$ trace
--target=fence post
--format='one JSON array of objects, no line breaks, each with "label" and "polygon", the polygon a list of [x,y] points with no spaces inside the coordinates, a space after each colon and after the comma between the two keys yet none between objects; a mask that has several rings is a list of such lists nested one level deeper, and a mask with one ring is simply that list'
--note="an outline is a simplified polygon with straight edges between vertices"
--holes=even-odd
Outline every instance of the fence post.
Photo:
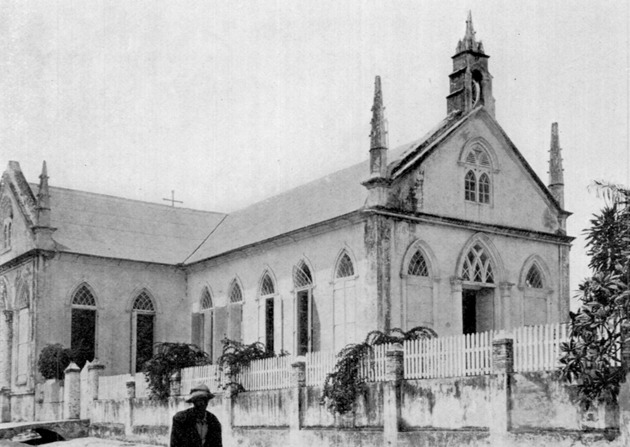
[{"label": "fence post", "polygon": [[619,424],[621,441],[621,445],[628,445],[630,442],[630,322],[624,321],[621,326],[621,354],[622,366],[627,371],[626,376],[626,380],[621,384],[618,398],[619,420]]},{"label": "fence post", "polygon": [[400,386],[404,376],[404,353],[402,344],[396,343],[386,352],[386,380],[383,384],[383,429],[384,445],[396,447],[397,443],[401,416],[401,405]]},{"label": "fence post", "polygon": [[303,391],[306,384],[306,358],[303,356],[297,356],[291,364],[291,397],[289,401],[289,424],[291,445],[301,445],[301,434],[303,411]]},{"label": "fence post", "polygon": [[99,379],[102,372],[105,368],[105,365],[101,364],[97,359],[93,359],[95,360],[88,366],[88,373],[89,395],[91,396],[91,400],[98,400],[99,384]]},{"label": "fence post", "polygon": [[233,437],[234,415],[234,405],[236,404],[237,386],[235,383],[237,379],[231,368],[227,365],[224,370],[223,379],[223,386],[225,390],[222,401],[223,406],[224,422],[222,423],[224,438],[223,442],[227,445],[230,445],[235,442]]},{"label": "fence post", "polygon": [[175,372],[170,376],[170,396],[173,397],[180,396],[181,394],[181,371],[179,370]]},{"label": "fence post", "polygon": [[80,368],[72,361],[69,366],[64,371],[65,376],[64,379],[64,419],[80,419]]},{"label": "fence post", "polygon": [[64,371],[64,409],[63,413],[65,419],[80,419],[80,401],[81,397],[80,386],[80,368],[72,361]]},{"label": "fence post", "polygon": [[513,339],[504,334],[500,334],[492,343],[492,373],[490,377],[490,403],[491,407],[490,418],[490,430],[491,436],[495,436],[499,438],[507,434],[511,428],[511,378],[513,371],[514,362],[513,349]]}]

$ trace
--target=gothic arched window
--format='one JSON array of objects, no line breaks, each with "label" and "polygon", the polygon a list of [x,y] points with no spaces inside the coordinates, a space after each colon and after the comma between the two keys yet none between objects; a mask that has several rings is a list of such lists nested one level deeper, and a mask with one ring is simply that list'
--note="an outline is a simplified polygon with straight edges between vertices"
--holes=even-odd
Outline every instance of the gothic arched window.
[{"label": "gothic arched window", "polygon": [[475,174],[471,171],[468,171],[465,178],[465,200],[476,202],[476,194],[477,186]]},{"label": "gothic arched window", "polygon": [[243,308],[243,296],[241,286],[235,278],[230,285],[228,293],[228,338],[240,342],[243,340],[242,330]]},{"label": "gothic arched window", "polygon": [[475,143],[463,153],[462,161],[466,168],[466,173],[464,179],[464,193],[466,201],[487,204],[491,204],[491,180],[492,166],[491,159],[486,149],[479,143]]},{"label": "gothic arched window", "polygon": [[356,307],[355,272],[353,263],[349,254],[344,250],[338,258],[335,270],[335,278],[333,286],[333,329],[334,349],[337,351],[343,348],[348,344],[356,341]]},{"label": "gothic arched window", "polygon": [[314,330],[314,312],[313,287],[313,277],[310,269],[304,261],[300,261],[293,269],[293,278],[295,290],[295,296],[296,300],[295,304],[296,338],[297,355],[303,355],[314,350],[316,345],[314,339],[317,335]]},{"label": "gothic arched window", "polygon": [[415,276],[428,277],[429,275],[427,264],[425,259],[420,250],[417,250],[412,257],[409,263],[407,273],[409,275]]},{"label": "gothic arched window", "polygon": [[96,324],[97,314],[95,297],[87,285],[83,284],[74,293],[72,299],[71,322],[71,348],[76,358],[75,362],[82,369],[86,361],[94,361],[96,349]]},{"label": "gothic arched window", "polygon": [[259,338],[265,345],[267,352],[274,352],[276,348],[275,343],[275,327],[274,323],[275,315],[275,294],[276,294],[274,282],[268,272],[264,272],[263,276],[260,282],[259,297],[259,308],[258,312],[259,318]]},{"label": "gothic arched window", "polygon": [[543,284],[542,275],[539,269],[535,263],[530,268],[526,276],[525,285],[531,288],[539,289],[543,288]]},{"label": "gothic arched window", "polygon": [[425,243],[414,243],[408,250],[405,256],[401,275],[402,279],[402,320],[404,329],[409,330],[418,326],[426,326],[431,327],[434,323],[434,312],[433,281],[431,277],[431,269],[425,252],[428,248]]},{"label": "gothic arched window", "polygon": [[336,279],[350,277],[354,276],[354,269],[352,261],[347,253],[343,253],[343,254],[339,259],[337,266],[335,275]]},{"label": "gothic arched window", "polygon": [[131,357],[132,361],[132,373],[138,372],[142,370],[143,364],[151,358],[153,354],[155,318],[155,308],[153,300],[147,291],[142,291],[136,297],[133,302],[132,309],[132,353]]},{"label": "gothic arched window", "polygon": [[494,283],[494,277],[492,264],[490,258],[484,249],[480,244],[475,244],[465,257],[462,269],[462,279],[465,281],[480,283]]},{"label": "gothic arched window", "polygon": [[211,359],[213,358],[213,342],[214,336],[213,332],[214,324],[214,309],[212,297],[208,288],[204,286],[199,303],[199,312],[192,315],[192,343],[208,353]]}]

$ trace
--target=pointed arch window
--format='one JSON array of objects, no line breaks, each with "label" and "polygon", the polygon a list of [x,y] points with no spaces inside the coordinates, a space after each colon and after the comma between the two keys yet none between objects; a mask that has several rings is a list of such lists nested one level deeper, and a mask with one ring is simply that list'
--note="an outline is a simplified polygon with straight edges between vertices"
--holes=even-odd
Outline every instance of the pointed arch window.
[{"label": "pointed arch window", "polygon": [[547,324],[555,318],[552,303],[553,301],[551,297],[552,290],[546,285],[546,276],[544,272],[548,271],[544,266],[544,262],[541,258],[524,264],[522,275],[522,317],[523,319],[522,324],[526,326]]},{"label": "pointed arch window", "polygon": [[192,338],[192,343],[207,353],[208,353],[211,359],[213,358],[213,343],[214,335],[213,331],[214,327],[214,309],[212,297],[208,288],[204,286],[199,302],[199,312],[192,314],[191,328]]},{"label": "pointed arch window", "polygon": [[466,173],[464,179],[464,195],[466,201],[484,204],[491,204],[491,198],[492,190],[491,186],[492,162],[490,156],[485,148],[479,143],[475,143],[465,151],[461,160],[466,168]]},{"label": "pointed arch window", "polygon": [[315,313],[313,295],[313,277],[310,269],[304,261],[300,261],[293,269],[293,278],[295,289],[295,295],[296,299],[295,304],[295,342],[297,355],[303,355],[308,352],[315,350],[318,342],[318,335],[314,329]]},{"label": "pointed arch window", "polygon": [[471,249],[465,257],[462,270],[462,279],[465,281],[480,283],[485,283],[494,284],[494,275],[492,263],[490,258],[483,247],[477,243]]},{"label": "pointed arch window", "polygon": [[429,262],[424,249],[429,247],[424,243],[414,243],[408,250],[403,265],[401,274],[402,280],[402,294],[401,319],[404,330],[409,330],[415,327],[420,326],[432,327],[434,324],[434,301],[433,281],[431,277],[431,271]]},{"label": "pointed arch window", "polygon": [[407,274],[413,276],[428,277],[429,275],[428,267],[425,259],[423,255],[420,250],[417,250],[412,257],[409,263]]},{"label": "pointed arch window", "polygon": [[334,350],[338,351],[350,343],[356,342],[356,279],[354,266],[351,257],[345,249],[338,258],[337,264],[335,270],[335,278],[333,286],[333,328]]},{"label": "pointed arch window", "polygon": [[477,185],[476,179],[475,175],[473,171],[468,171],[465,178],[465,200],[474,202],[476,201]]},{"label": "pointed arch window", "polygon": [[260,282],[259,297],[258,303],[259,305],[258,313],[259,317],[259,340],[263,342],[268,352],[273,352],[276,350],[275,341],[275,317],[276,313],[275,304],[275,294],[276,294],[274,282],[268,272],[265,272]]},{"label": "pointed arch window", "polygon": [[309,268],[302,260],[293,270],[293,274],[294,286],[297,288],[301,288],[308,287],[312,285],[312,276]]},{"label": "pointed arch window", "polygon": [[241,287],[237,280],[235,278],[230,285],[228,293],[228,338],[239,342],[243,341],[242,327],[243,313],[243,295]]},{"label": "pointed arch window", "polygon": [[86,362],[94,360],[96,349],[96,329],[97,317],[96,300],[92,292],[86,284],[82,284],[74,293],[72,299],[71,322],[71,348],[77,364],[81,369]]},{"label": "pointed arch window", "polygon": [[141,371],[145,362],[149,360],[153,355],[155,320],[155,306],[152,297],[144,290],[135,297],[132,307],[132,335],[131,372],[133,373]]},{"label": "pointed arch window", "polygon": [[341,278],[354,277],[354,269],[352,261],[347,253],[343,253],[343,254],[339,259],[336,270],[336,275],[335,275],[337,279]]},{"label": "pointed arch window", "polygon": [[541,272],[537,265],[533,264],[528,271],[525,282],[526,287],[537,289],[543,289],[543,281]]}]

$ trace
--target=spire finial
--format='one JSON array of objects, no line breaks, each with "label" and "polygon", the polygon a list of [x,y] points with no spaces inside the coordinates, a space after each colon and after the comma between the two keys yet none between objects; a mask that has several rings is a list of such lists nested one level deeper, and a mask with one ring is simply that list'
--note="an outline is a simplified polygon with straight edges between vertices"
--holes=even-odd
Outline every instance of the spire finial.
[{"label": "spire finial", "polygon": [[561,207],[564,207],[564,188],[563,169],[561,153],[561,148],[559,143],[558,122],[553,122],[551,129],[550,158],[549,161],[549,188]]},{"label": "spire finial", "polygon": [[48,182],[47,168],[46,161],[43,160],[42,171],[39,177],[40,181],[37,199],[37,211],[38,219],[37,225],[41,227],[50,227],[50,196]]},{"label": "spire finial", "polygon": [[374,100],[372,109],[371,131],[370,135],[371,141],[370,149],[387,148],[387,136],[386,121],[384,115],[384,110],[380,76],[376,76],[375,81],[375,87]]},{"label": "spire finial", "polygon": [[472,15],[471,10],[469,10],[466,22],[466,30],[465,39],[470,39],[474,41],[475,37],[475,33],[472,20]]},{"label": "spire finial", "polygon": [[477,42],[476,40],[474,27],[472,19],[472,13],[470,9],[466,21],[466,29],[464,38],[458,42],[456,50],[456,54],[465,51],[472,51],[478,53],[484,54],[484,50],[481,41]]}]

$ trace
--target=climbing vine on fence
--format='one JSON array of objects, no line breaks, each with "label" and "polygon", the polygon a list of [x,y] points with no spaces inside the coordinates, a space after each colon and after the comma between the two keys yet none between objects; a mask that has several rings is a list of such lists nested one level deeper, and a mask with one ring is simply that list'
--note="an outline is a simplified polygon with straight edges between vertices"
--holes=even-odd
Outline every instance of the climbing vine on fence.
[{"label": "climbing vine on fence", "polygon": [[155,400],[166,401],[170,393],[170,378],[172,374],[186,367],[204,365],[210,363],[210,356],[195,345],[184,343],[169,343],[165,342],[156,344],[155,354],[148,361],[144,363],[143,368],[150,391],[150,397]]},{"label": "climbing vine on fence", "polygon": [[[249,344],[244,344],[240,342],[226,338],[222,339],[223,347],[222,354],[218,359],[219,369],[225,374],[232,378],[236,375],[241,372],[242,368],[248,366],[251,361],[274,357],[274,353],[266,348],[264,344],[260,342],[256,342]],[[244,391],[241,384],[231,380],[223,385],[223,387],[234,386],[236,392]],[[282,351],[281,356],[288,355],[288,352]]]},{"label": "climbing vine on fence", "polygon": [[320,404],[325,405],[333,413],[345,414],[353,410],[357,395],[365,388],[365,379],[359,375],[362,360],[368,358],[373,353],[373,346],[410,340],[435,338],[437,334],[432,329],[424,327],[416,327],[406,332],[397,328],[392,329],[386,333],[381,331],[371,331],[367,336],[364,342],[356,344],[350,344],[343,348],[337,355],[337,360],[333,372],[327,375]]}]

